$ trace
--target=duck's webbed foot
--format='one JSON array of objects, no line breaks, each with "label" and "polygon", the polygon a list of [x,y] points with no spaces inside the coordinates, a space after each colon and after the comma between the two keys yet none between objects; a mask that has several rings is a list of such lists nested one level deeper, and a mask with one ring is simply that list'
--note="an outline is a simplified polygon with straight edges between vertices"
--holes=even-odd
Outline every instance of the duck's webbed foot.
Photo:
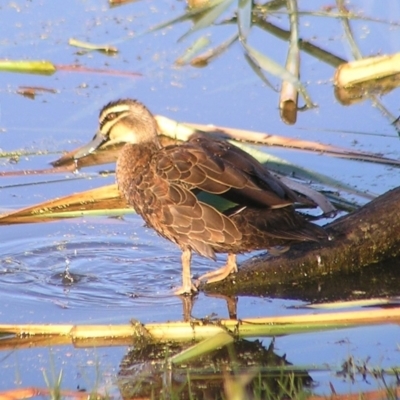
[{"label": "duck's webbed foot", "polygon": [[209,272],[203,275],[198,278],[198,283],[208,283],[217,282],[222,280],[232,273],[236,273],[238,271],[237,267],[236,258],[236,254],[228,254],[227,261],[226,265],[214,271]]},{"label": "duck's webbed foot", "polygon": [[195,293],[198,291],[196,286],[195,286],[191,281],[189,285],[183,285],[175,290],[174,293],[176,295],[181,295],[179,296],[186,295],[192,295],[190,294]]}]

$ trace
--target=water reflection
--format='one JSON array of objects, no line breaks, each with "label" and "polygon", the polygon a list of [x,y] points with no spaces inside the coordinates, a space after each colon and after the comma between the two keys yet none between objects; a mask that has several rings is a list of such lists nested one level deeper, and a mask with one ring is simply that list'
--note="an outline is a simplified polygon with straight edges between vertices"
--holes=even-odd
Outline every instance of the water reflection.
[{"label": "water reflection", "polygon": [[267,345],[260,341],[236,340],[231,344],[213,351],[209,354],[197,357],[193,360],[179,365],[169,364],[168,359],[191,345],[168,344],[154,344],[134,347],[123,358],[118,376],[118,386],[124,399],[147,397],[155,398],[210,399],[235,398],[271,398],[280,398],[280,396],[296,397],[304,388],[310,386],[312,379],[305,370],[291,370],[285,356],[280,356],[275,353],[273,342]]}]

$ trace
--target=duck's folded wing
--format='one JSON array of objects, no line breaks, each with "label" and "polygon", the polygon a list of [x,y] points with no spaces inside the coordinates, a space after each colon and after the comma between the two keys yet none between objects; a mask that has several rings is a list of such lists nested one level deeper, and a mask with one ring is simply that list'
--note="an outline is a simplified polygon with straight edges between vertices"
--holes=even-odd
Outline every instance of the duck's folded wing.
[{"label": "duck's folded wing", "polygon": [[[182,145],[169,147],[160,152],[156,161],[158,173],[170,182],[179,182],[191,189],[196,189],[221,196],[237,204],[253,206],[277,208],[293,204],[295,195],[291,196],[291,191],[274,177],[253,158],[234,146],[225,149],[223,142],[207,141],[207,147],[201,142],[187,142]],[[262,174],[257,171],[258,168],[263,168]]]},{"label": "duck's folded wing", "polygon": [[225,246],[234,246],[241,240],[242,236],[236,225],[226,216],[207,204],[198,201],[196,197],[192,191],[177,184],[160,179],[154,189],[153,194],[158,200],[154,199],[153,203],[157,204],[154,212],[158,214],[158,220],[161,224],[159,231],[183,248],[189,248],[204,256],[215,259],[214,247]]}]

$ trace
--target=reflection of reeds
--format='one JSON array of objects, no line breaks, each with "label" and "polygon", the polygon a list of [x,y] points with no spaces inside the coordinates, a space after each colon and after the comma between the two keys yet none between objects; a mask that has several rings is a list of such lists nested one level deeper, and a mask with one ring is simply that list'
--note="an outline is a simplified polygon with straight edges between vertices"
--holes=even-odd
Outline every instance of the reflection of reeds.
[{"label": "reflection of reeds", "polygon": [[[341,64],[346,62],[346,60],[330,52],[307,41],[300,38],[298,43],[299,49],[307,53],[313,57],[331,66],[336,67]],[[260,15],[256,12],[254,16],[255,21],[254,23],[261,29],[287,42],[290,38],[290,31],[285,30],[267,21]]]},{"label": "reflection of reeds", "polygon": [[354,58],[357,59],[362,59],[362,54],[358,47],[354,38],[350,24],[350,17],[351,15],[345,5],[343,0],[336,0],[337,7],[339,12],[341,16],[340,19],[342,23],[345,35],[349,44]]},{"label": "reflection of reeds", "polygon": [[[238,39],[244,50],[246,59],[251,67],[264,82],[268,82],[261,71],[265,71],[277,77],[295,87],[295,92],[299,91],[304,98],[307,107],[313,107],[313,104],[308,93],[297,77],[298,74],[292,72],[292,68],[284,67],[274,61],[248,44],[247,39],[257,15],[259,12],[259,6],[255,6],[251,0],[240,0],[236,9],[236,17],[230,20],[231,23],[235,23],[237,31],[233,36],[219,45],[199,55],[193,50],[199,48],[197,40],[191,47],[186,50],[185,55],[177,60],[177,64],[181,65],[189,63],[195,66],[205,66],[213,59],[224,52]],[[218,0],[211,2],[204,2],[201,7],[189,7],[185,14],[164,23],[158,25],[150,29],[149,32],[167,27],[179,22],[190,19],[193,19],[193,25],[180,39],[181,41],[193,33],[205,28],[209,28],[213,25],[217,24],[218,19],[233,5],[233,0]],[[292,9],[288,10],[291,14],[291,20],[297,17],[295,0],[291,0]],[[283,7],[285,2],[279,1],[270,9]],[[297,32],[293,35],[298,38]],[[292,49],[298,45],[295,43]],[[204,42],[204,38],[199,39]],[[292,55],[293,50],[289,51]]]},{"label": "reflection of reeds", "polygon": [[[282,80],[282,86],[279,104],[283,121],[290,124],[296,123],[297,103],[298,92],[303,96],[307,108],[313,107],[313,102],[299,78],[300,74],[300,56],[302,50],[321,61],[334,67],[344,64],[346,60],[309,42],[302,40],[298,32],[299,18],[305,14],[317,17],[337,19],[342,20],[343,30],[353,54],[356,59],[361,59],[362,55],[353,36],[350,22],[354,19],[360,19],[374,21],[374,19],[358,15],[357,13],[348,11],[342,0],[337,1],[337,13],[330,9],[323,11],[318,10],[306,13],[298,11],[297,0],[281,0],[271,1],[264,4],[257,4],[249,0],[240,0],[235,6],[233,0],[223,0],[192,2],[188,1],[189,6],[185,14],[151,28],[148,32],[164,28],[183,21],[193,20],[192,27],[182,36],[181,40],[202,29],[223,24],[235,26],[236,31],[230,38],[213,47],[209,38],[210,33],[197,40],[177,61],[178,65],[190,64],[197,67],[203,67],[230,48],[232,44],[238,41],[243,47],[245,59],[255,74],[269,87],[275,90],[274,86],[264,74],[266,72]],[[286,65],[282,66],[263,53],[249,44],[248,39],[252,26],[256,26],[265,31],[289,43]],[[285,30],[266,20],[276,12],[282,14],[287,11],[290,22],[290,31]],[[399,124],[395,117],[384,106],[374,94],[367,96],[373,103],[390,121]],[[228,10],[234,7],[234,16],[226,16]],[[203,48],[209,46],[202,54],[198,54]],[[348,100],[345,104],[351,104]],[[201,42],[202,46],[197,45]]]},{"label": "reflection of reeds", "polygon": [[[264,5],[255,4],[249,0],[239,0],[234,17],[225,19],[224,24],[235,24],[237,32],[227,40],[213,48],[206,50],[203,54],[197,55],[201,48],[206,45],[206,38],[202,37],[186,50],[185,55],[178,59],[177,63],[181,65],[189,63],[195,66],[204,66],[228,49],[238,38],[244,50],[244,56],[252,69],[268,86],[272,86],[262,72],[267,72],[277,77],[283,81],[280,104],[282,119],[288,123],[294,123],[296,119],[297,105],[297,95],[299,91],[304,99],[307,107],[313,107],[313,103],[307,91],[299,79],[299,72],[300,50],[306,51],[310,54],[327,63],[336,66],[344,62],[344,60],[310,43],[302,41],[298,33],[298,15],[297,0],[268,2]],[[202,29],[217,25],[218,21],[233,4],[233,0],[218,0],[214,1],[207,1],[196,4],[189,3],[187,13],[152,28],[148,32],[171,26],[179,22],[191,19],[193,23],[192,27],[182,36],[181,40]],[[248,37],[253,25],[256,25],[262,29],[290,43],[286,66],[281,66],[266,55],[251,46],[247,41]],[[285,7],[289,15],[291,30],[288,32],[266,21],[266,16]],[[207,37],[208,45],[212,44]],[[202,46],[198,45],[200,39]]]},{"label": "reflection of reeds", "polygon": [[[299,43],[298,20],[297,2],[294,0],[287,0],[290,20],[291,33],[290,37],[288,53],[285,68],[299,79],[300,75],[300,52],[298,44]],[[279,103],[279,107],[281,114],[281,119],[288,124],[295,124],[297,119],[298,99],[298,91],[296,86],[289,81],[284,80],[282,84]]]},{"label": "reflection of reeds", "polygon": [[381,78],[370,79],[363,82],[357,83],[347,87],[335,86],[335,98],[343,105],[352,105],[367,100],[372,95],[382,96],[392,91],[400,86],[400,73],[399,73]]}]

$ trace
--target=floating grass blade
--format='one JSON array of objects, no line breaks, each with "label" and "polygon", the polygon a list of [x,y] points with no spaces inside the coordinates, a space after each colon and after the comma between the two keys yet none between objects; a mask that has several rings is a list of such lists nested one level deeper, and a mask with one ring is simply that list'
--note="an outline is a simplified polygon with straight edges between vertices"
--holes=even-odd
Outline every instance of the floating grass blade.
[{"label": "floating grass blade", "polygon": [[80,41],[76,39],[72,38],[70,38],[68,44],[69,42],[69,45],[82,48],[86,50],[92,50],[99,51],[107,53],[114,54],[118,53],[118,49],[116,47],[109,45],[96,45],[88,42]]},{"label": "floating grass blade", "polygon": [[24,61],[26,60],[18,61],[4,60],[0,60],[0,71],[37,74],[50,75],[56,72],[56,67],[50,62],[45,60],[39,61]]},{"label": "floating grass blade", "polygon": [[55,89],[37,86],[20,86],[17,91],[17,93],[22,95],[27,98],[34,99],[38,93],[50,93],[55,94],[59,92]]}]

